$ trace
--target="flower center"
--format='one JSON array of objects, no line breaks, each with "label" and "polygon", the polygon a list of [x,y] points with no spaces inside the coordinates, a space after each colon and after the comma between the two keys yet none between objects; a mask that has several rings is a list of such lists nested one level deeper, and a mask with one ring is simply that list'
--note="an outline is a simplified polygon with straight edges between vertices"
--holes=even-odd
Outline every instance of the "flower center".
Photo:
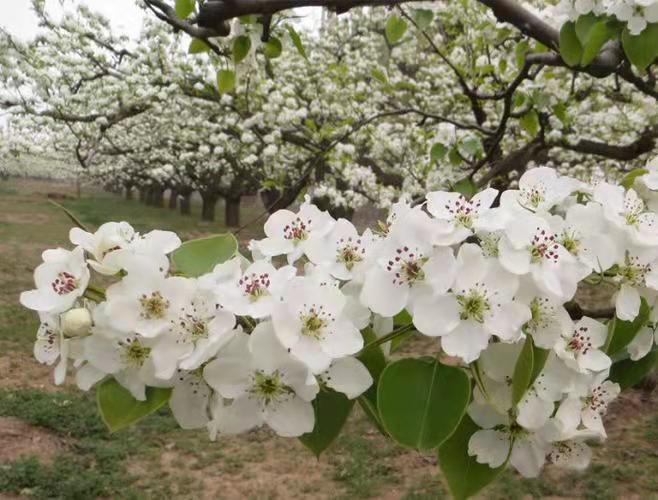
[{"label": "flower center", "polygon": [[640,285],[644,283],[645,276],[651,271],[651,264],[641,264],[638,257],[634,256],[626,256],[626,265],[619,268],[618,272],[624,282],[633,285]]},{"label": "flower center", "polygon": [[530,188],[521,189],[519,198],[520,196],[521,205],[525,207],[529,207],[533,209],[537,209],[541,203],[545,201],[545,197],[546,189],[543,183],[538,183]]},{"label": "flower center", "polygon": [[526,325],[528,329],[535,332],[540,329],[548,327],[552,323],[553,317],[554,309],[547,298],[535,297],[530,304],[531,318]]},{"label": "flower center", "polygon": [[265,273],[257,275],[253,272],[250,276],[244,275],[239,281],[239,287],[241,287],[246,295],[248,295],[251,301],[255,302],[268,293],[268,289],[271,283],[269,274]]},{"label": "flower center", "polygon": [[480,245],[482,249],[483,255],[486,257],[497,258],[499,255],[498,244],[502,235],[498,233],[491,233],[484,236],[480,238]]},{"label": "flower center", "polygon": [[570,232],[566,230],[560,235],[559,242],[561,245],[565,247],[566,250],[573,255],[578,255],[580,250],[581,243],[576,234],[575,231]]},{"label": "flower center", "polygon": [[584,402],[585,406],[596,412],[601,416],[605,415],[608,406],[607,399],[608,391],[600,385],[593,389],[591,395],[585,398]]},{"label": "flower center", "polygon": [[300,319],[302,323],[302,334],[304,335],[318,340],[322,339],[324,329],[328,324],[329,320],[333,320],[332,315],[325,312],[322,306],[317,307],[313,305],[306,314],[301,314]]},{"label": "flower center", "polygon": [[624,209],[623,216],[627,224],[631,226],[636,226],[639,224],[640,216],[644,210],[644,202],[640,198],[627,196],[624,201]]},{"label": "flower center", "polygon": [[78,284],[76,278],[71,274],[65,271],[61,271],[57,276],[51,284],[51,286],[54,292],[59,295],[65,295],[70,293],[77,289]]},{"label": "flower center", "polygon": [[461,194],[458,199],[452,204],[446,204],[445,208],[453,217],[455,223],[469,229],[471,229],[473,225],[473,220],[479,209],[481,204],[479,201],[474,203],[468,200]]},{"label": "flower center", "polygon": [[591,339],[588,333],[588,327],[579,327],[573,334],[571,339],[567,345],[568,349],[569,349],[575,353],[585,354],[592,348]]},{"label": "flower center", "polygon": [[404,284],[411,285],[416,282],[424,280],[425,276],[422,266],[427,262],[428,258],[419,253],[414,251],[406,246],[396,249],[396,254],[392,259],[388,261],[386,270],[394,274],[393,284],[402,285]]},{"label": "flower center", "polygon": [[266,374],[261,371],[254,372],[253,377],[253,381],[251,389],[249,390],[250,394],[258,398],[266,405],[283,400],[294,392],[292,389],[283,383],[281,375],[278,370],[270,374]]},{"label": "flower center", "polygon": [[308,239],[308,232],[307,228],[310,224],[312,220],[309,220],[305,223],[300,217],[296,217],[296,218],[283,228],[284,239],[291,240],[295,243]]},{"label": "flower center", "polygon": [[149,356],[151,351],[151,348],[144,346],[136,339],[132,339],[128,338],[123,344],[123,352],[121,357],[127,365],[140,368]]},{"label": "flower center", "polygon": [[550,261],[555,262],[559,261],[559,256],[557,252],[559,246],[556,242],[555,236],[538,227],[537,232],[534,237],[529,248],[531,255],[531,262],[537,264],[543,259]]},{"label": "flower center", "polygon": [[339,247],[337,251],[337,261],[344,264],[347,269],[351,271],[356,263],[360,262],[364,259],[365,249],[361,247],[361,240],[359,239],[353,241],[351,237],[346,238],[341,238],[338,242]]},{"label": "flower center", "polygon": [[466,293],[461,294],[456,297],[459,304],[461,306],[460,319],[465,320],[471,319],[480,323],[484,323],[484,317],[491,308],[485,292],[476,288],[472,288]]},{"label": "flower center", "polygon": [[163,319],[170,304],[168,300],[164,299],[159,291],[154,291],[150,295],[144,294],[139,300],[142,308],[141,317],[146,320],[159,319]]}]

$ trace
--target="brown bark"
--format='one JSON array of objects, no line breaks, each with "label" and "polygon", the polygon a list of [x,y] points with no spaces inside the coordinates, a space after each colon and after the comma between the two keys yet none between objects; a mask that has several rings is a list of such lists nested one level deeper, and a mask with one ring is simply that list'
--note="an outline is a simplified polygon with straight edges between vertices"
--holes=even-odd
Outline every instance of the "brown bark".
[{"label": "brown bark", "polygon": [[226,198],[225,203],[225,225],[229,227],[238,227],[240,224],[240,208],[241,196]]}]

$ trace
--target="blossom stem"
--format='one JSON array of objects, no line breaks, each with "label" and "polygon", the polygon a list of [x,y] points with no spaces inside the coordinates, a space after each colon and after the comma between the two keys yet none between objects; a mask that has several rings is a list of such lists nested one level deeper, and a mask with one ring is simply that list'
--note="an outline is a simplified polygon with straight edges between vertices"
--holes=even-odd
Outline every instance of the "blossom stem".
[{"label": "blossom stem", "polygon": [[100,296],[101,300],[105,300],[106,298],[105,290],[99,287],[97,287],[93,285],[88,285],[87,287],[87,291],[89,291]]},{"label": "blossom stem", "polygon": [[361,353],[373,347],[375,347],[390,341],[410,331],[414,328],[413,324],[408,324],[394,330],[387,334],[365,345],[361,352]]}]

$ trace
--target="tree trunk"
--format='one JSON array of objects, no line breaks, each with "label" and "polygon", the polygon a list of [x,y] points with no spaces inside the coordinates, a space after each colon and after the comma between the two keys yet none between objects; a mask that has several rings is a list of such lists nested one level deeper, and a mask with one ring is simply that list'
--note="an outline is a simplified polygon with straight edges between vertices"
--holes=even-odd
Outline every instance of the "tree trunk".
[{"label": "tree trunk", "polygon": [[181,195],[180,202],[179,207],[180,205],[180,213],[183,215],[190,215],[191,213],[191,194],[193,193],[189,193]]},{"label": "tree trunk", "polygon": [[226,198],[225,203],[225,225],[229,227],[238,227],[240,224],[240,208],[241,196],[238,196]]},{"label": "tree trunk", "polygon": [[178,202],[178,194],[175,189],[171,189],[170,191],[168,207],[172,210],[176,210]]},{"label": "tree trunk", "polygon": [[157,187],[152,191],[154,191],[153,200],[153,205],[159,208],[163,208],[165,204],[164,201],[164,189],[161,187]]},{"label": "tree trunk", "polygon": [[279,210],[288,208],[296,199],[301,190],[297,188],[293,189],[286,189],[282,192],[276,188],[268,188],[260,191],[261,200],[268,211],[271,214]]},{"label": "tree trunk", "polygon": [[146,205],[153,206],[154,204],[154,190],[152,187],[148,187],[150,188],[147,188],[146,197]]},{"label": "tree trunk", "polygon": [[215,221],[215,209],[218,199],[217,195],[213,193],[201,193],[202,201],[202,210],[201,219],[205,221]]},{"label": "tree trunk", "polygon": [[143,203],[146,203],[147,201],[147,190],[143,188],[140,188],[139,191],[139,201]]},{"label": "tree trunk", "polygon": [[133,190],[132,186],[128,185],[126,185],[125,188],[125,199],[128,200],[132,200],[134,199]]}]

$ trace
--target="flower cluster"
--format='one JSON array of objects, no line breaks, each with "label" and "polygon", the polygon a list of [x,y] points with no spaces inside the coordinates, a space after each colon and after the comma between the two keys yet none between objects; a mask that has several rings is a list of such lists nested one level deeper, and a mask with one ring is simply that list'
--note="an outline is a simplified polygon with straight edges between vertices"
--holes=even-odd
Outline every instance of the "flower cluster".
[{"label": "flower cluster", "polygon": [[597,15],[609,15],[626,24],[630,33],[634,35],[638,35],[644,31],[649,23],[654,23],[658,22],[658,0],[561,0],[557,8],[557,12],[566,15],[570,20],[575,21],[578,17],[593,13]]},{"label": "flower cluster", "polygon": [[[399,201],[376,231],[359,232],[348,220],[333,218],[306,200],[297,211],[279,210],[264,225],[265,238],[250,242],[252,261],[237,253],[202,275],[185,275],[175,256],[182,243],[174,233],[157,231],[139,235],[125,222],[104,224],[94,234],[75,227],[69,235],[75,249],[47,250],[35,274],[36,289],[22,294],[21,303],[42,315],[34,354],[41,363],[56,364],[55,382],[63,383],[69,364],[75,369],[77,385],[85,391],[106,378],[113,378],[139,400],[147,398],[147,387],[171,387],[170,409],[182,428],[208,427],[211,435],[240,433],[265,424],[282,436],[300,436],[313,430],[317,420],[312,402],[323,391],[334,391],[354,400],[378,381],[358,354],[378,346],[411,329],[440,340],[440,352],[472,375],[476,386],[466,413],[481,428],[470,437],[468,455],[495,468],[509,461],[524,476],[535,477],[546,462],[578,469],[587,466],[591,454],[585,441],[605,438],[602,418],[621,387],[610,379],[609,327],[587,315],[574,321],[564,307],[572,299],[580,282],[606,283],[615,288],[616,321],[635,320],[658,296],[658,215],[649,208],[658,202],[658,164],[636,179],[637,190],[602,182],[592,186],[543,167],[529,170],[519,181],[518,188],[501,193],[490,187],[469,198],[457,192],[430,192],[419,206]],[[633,361],[647,356],[655,341],[652,318],[647,317],[634,339],[622,348]],[[537,351],[536,374],[518,394],[515,367],[528,345]],[[105,291],[92,283],[98,274],[115,280]],[[365,345],[363,331],[380,337]],[[408,324],[398,328],[404,316]]]}]

